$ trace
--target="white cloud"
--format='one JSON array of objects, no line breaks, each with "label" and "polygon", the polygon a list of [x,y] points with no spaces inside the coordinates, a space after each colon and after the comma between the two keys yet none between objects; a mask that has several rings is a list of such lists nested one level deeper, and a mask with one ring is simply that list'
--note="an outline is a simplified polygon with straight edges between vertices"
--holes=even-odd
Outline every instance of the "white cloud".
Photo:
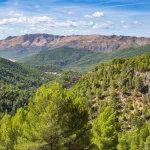
[{"label": "white cloud", "polygon": [[90,21],[91,22],[79,21],[76,22],[69,20],[65,22],[52,22],[47,25],[50,27],[83,27],[92,26],[94,23]]},{"label": "white cloud", "polygon": [[123,24],[126,22],[123,20],[121,20],[120,23]]},{"label": "white cloud", "polygon": [[93,16],[94,17],[101,17],[105,15],[103,14],[105,13],[101,12],[98,11],[94,13]]},{"label": "white cloud", "polygon": [[14,12],[15,11],[11,11],[11,13],[10,11],[8,15],[11,16],[15,17],[19,17],[23,16],[23,14]]},{"label": "white cloud", "polygon": [[28,26],[33,27],[36,26],[34,25],[36,24],[32,24]]},{"label": "white cloud", "polygon": [[104,12],[101,12],[97,11],[91,15],[87,14],[83,16],[86,18],[90,18],[99,17],[103,17],[104,16]]},{"label": "white cloud", "polygon": [[[29,17],[24,16],[20,17],[15,17],[0,19],[0,25],[3,26],[10,25],[14,25],[14,23],[17,27],[18,24],[23,24],[21,25],[26,26],[26,24],[29,28],[28,30],[28,27],[26,31],[26,29],[21,32],[28,32],[29,29],[34,30],[35,30],[34,27],[35,29],[38,25],[40,28],[49,27],[54,27],[58,28],[60,27],[65,28],[69,27],[70,28],[76,28],[80,27],[78,28],[90,27],[94,26],[94,22],[90,21],[89,22],[83,21],[74,21],[70,20],[66,21],[58,21],[53,18],[54,17],[44,16],[37,16]],[[45,31],[48,29],[44,29]]]},{"label": "white cloud", "polygon": [[39,32],[43,32],[48,31],[50,30],[47,28],[41,28],[36,30]]},{"label": "white cloud", "polygon": [[69,32],[79,32],[79,30],[74,29],[70,29]]},{"label": "white cloud", "polygon": [[45,23],[52,22],[55,20],[53,19],[55,18],[46,16],[43,16],[39,17],[31,17],[27,18],[27,22],[28,20],[29,22],[34,24],[39,23]]},{"label": "white cloud", "polygon": [[4,26],[0,26],[0,31],[1,33],[8,32],[12,31],[12,29],[8,27]]},{"label": "white cloud", "polygon": [[133,24],[137,25],[141,25],[142,23],[138,21],[134,21]]},{"label": "white cloud", "polygon": [[71,11],[69,11],[68,14],[70,14],[70,15],[74,13]]},{"label": "white cloud", "polygon": [[122,25],[124,26],[120,26],[125,29],[130,27],[126,26],[128,25]]},{"label": "white cloud", "polygon": [[36,25],[40,25],[41,27],[41,23],[43,28],[43,25],[49,27],[84,27],[93,26],[94,24],[94,22],[90,21],[91,22],[79,21],[71,21],[71,20],[60,22],[62,21],[56,21],[53,17],[43,16],[39,17],[39,16],[30,17],[22,16],[24,17],[20,17],[16,18],[17,17],[9,18],[5,18],[0,20],[0,25],[4,25],[19,24],[24,24],[24,25],[28,24],[28,26],[32,28],[36,26]]},{"label": "white cloud", "polygon": [[24,34],[29,33],[29,30],[28,29],[25,29],[20,32]]},{"label": "white cloud", "polygon": [[25,17],[11,18],[7,18],[9,19],[5,18],[0,20],[0,25],[6,25],[14,23],[29,23],[33,24],[40,23],[48,23],[53,21],[54,19],[54,18],[46,16],[36,17],[27,17],[23,16]]},{"label": "white cloud", "polygon": [[10,19],[5,18],[1,20],[0,21],[0,25],[5,25],[13,23],[18,21],[18,19],[16,18],[8,18]]},{"label": "white cloud", "polygon": [[86,18],[91,18],[93,17],[87,14],[83,16]]},{"label": "white cloud", "polygon": [[99,28],[104,29],[109,29],[114,27],[114,26],[113,22],[109,21],[105,21],[107,22],[103,22],[95,24],[93,27],[95,29]]},{"label": "white cloud", "polygon": [[33,28],[29,28],[32,30],[36,30],[36,28],[32,27]]}]

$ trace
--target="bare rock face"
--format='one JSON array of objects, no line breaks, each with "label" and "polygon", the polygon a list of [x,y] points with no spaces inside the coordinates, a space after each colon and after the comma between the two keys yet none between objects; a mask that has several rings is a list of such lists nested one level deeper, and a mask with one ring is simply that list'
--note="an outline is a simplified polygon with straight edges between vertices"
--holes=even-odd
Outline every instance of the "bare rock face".
[{"label": "bare rock face", "polygon": [[149,44],[150,44],[150,38],[146,38],[142,37],[141,38],[129,36],[118,36],[114,35],[110,36],[98,35],[85,35],[61,36],[57,36],[46,34],[29,34],[31,35],[26,35],[13,37],[9,37],[5,39],[0,41],[0,57],[11,58],[17,59],[18,58],[29,56],[35,54],[40,51],[45,50],[50,50],[55,48],[67,46],[68,47],[80,49],[80,48],[84,49],[88,49],[92,51],[99,52],[104,52],[106,53],[114,51],[132,47],[136,47],[143,46]]}]

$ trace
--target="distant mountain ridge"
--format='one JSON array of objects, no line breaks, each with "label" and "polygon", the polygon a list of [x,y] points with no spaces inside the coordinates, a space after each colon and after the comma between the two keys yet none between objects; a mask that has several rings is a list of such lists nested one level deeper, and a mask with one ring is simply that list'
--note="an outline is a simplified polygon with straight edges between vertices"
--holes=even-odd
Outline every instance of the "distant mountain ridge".
[{"label": "distant mountain ridge", "polygon": [[44,51],[38,53],[30,57],[19,60],[21,62],[25,63],[29,65],[33,65],[37,66],[37,65],[41,66],[46,65],[52,65],[50,64],[56,65],[64,69],[75,71],[83,72],[90,71],[93,67],[101,62],[105,62],[115,58],[125,58],[142,55],[146,53],[150,53],[150,45],[145,45],[147,46],[142,46],[137,48],[133,48],[125,49],[109,53],[100,53],[102,52],[97,53],[89,50],[79,49],[70,48],[66,47],[57,48],[52,50]]},{"label": "distant mountain ridge", "polygon": [[139,37],[129,36],[118,36],[114,35],[110,36],[98,35],[80,35],[62,36],[58,36],[47,34],[29,34],[20,36],[12,37],[8,37],[5,39],[0,41],[0,56],[6,58],[17,59],[27,57],[35,54],[40,51],[47,50],[49,50],[66,46],[71,48],[80,49],[85,49],[90,50],[96,52],[102,52],[106,53],[113,52],[117,50],[119,50],[127,48],[144,46],[145,45],[150,44],[150,38]]}]

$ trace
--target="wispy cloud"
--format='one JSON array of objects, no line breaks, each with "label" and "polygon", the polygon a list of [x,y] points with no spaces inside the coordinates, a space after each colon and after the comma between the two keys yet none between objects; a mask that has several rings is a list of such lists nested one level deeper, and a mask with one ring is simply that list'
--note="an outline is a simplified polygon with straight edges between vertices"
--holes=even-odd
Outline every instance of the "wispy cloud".
[{"label": "wispy cloud", "polygon": [[129,26],[125,25],[120,26],[125,29],[129,28]]},{"label": "wispy cloud", "polygon": [[133,24],[137,25],[141,25],[142,23],[138,21],[134,21]]},{"label": "wispy cloud", "polygon": [[123,24],[126,22],[123,20],[121,20],[120,23]]},{"label": "wispy cloud", "polygon": [[130,3],[126,4],[122,4],[109,6],[101,7],[104,8],[112,8],[119,7],[132,6],[141,5],[145,5],[150,4],[150,3]]},{"label": "wispy cloud", "polygon": [[68,14],[71,15],[74,13],[71,11],[69,11]]},{"label": "wispy cloud", "polygon": [[48,24],[48,26],[53,27],[88,27],[93,25],[94,23],[90,21],[91,22],[79,21],[75,21],[77,22],[69,20],[65,22],[55,22]]},{"label": "wispy cloud", "polygon": [[109,4],[117,1],[115,0],[111,0],[113,1],[105,2],[107,1],[99,2],[95,3],[86,5],[86,4],[79,5],[69,6],[61,6],[64,8],[82,8],[94,6],[97,6],[105,4]]},{"label": "wispy cloud", "polygon": [[93,28],[96,29],[100,28],[101,29],[110,29],[114,27],[114,23],[110,21],[105,21],[107,22],[101,22],[94,25]]},{"label": "wispy cloud", "polygon": [[91,15],[87,14],[83,16],[86,18],[90,18],[99,17],[103,17],[104,16],[104,12],[101,12],[97,11]]},{"label": "wispy cloud", "polygon": [[79,30],[75,29],[69,29],[69,32],[79,32]]},{"label": "wispy cloud", "polygon": [[20,17],[24,15],[21,13],[17,13],[13,11],[11,11],[11,13],[10,11],[8,15],[11,16],[16,17]]},{"label": "wispy cloud", "polygon": [[[55,18],[47,16],[39,16],[41,17],[37,16],[30,17],[22,16],[24,17],[19,17],[5,18],[0,20],[0,25],[8,25],[17,24],[15,25],[22,24],[29,24],[29,26],[34,27],[36,24],[39,25],[41,24],[46,25],[50,27],[86,27],[91,26],[95,23],[91,21],[87,22],[85,21],[70,21],[72,20],[64,21],[56,21]],[[43,29],[43,26],[42,27]]]},{"label": "wispy cloud", "polygon": [[33,24],[40,23],[51,22],[55,19],[52,17],[45,16],[37,17],[28,17],[25,16],[16,18],[15,17],[11,18],[5,18],[0,20],[0,25],[6,25],[18,23],[29,23]]}]

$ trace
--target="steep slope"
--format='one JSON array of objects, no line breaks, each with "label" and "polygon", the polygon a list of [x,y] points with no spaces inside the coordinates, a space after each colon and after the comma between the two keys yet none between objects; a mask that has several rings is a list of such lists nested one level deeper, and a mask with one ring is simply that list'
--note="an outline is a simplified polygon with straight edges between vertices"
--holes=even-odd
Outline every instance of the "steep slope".
[{"label": "steep slope", "polygon": [[88,49],[92,51],[99,52],[106,52],[106,53],[114,51],[132,47],[137,47],[145,45],[150,44],[150,38],[146,38],[142,37],[141,38],[128,36],[119,36],[111,35],[113,36],[95,35],[83,35],[61,36],[57,36],[45,34],[29,34],[31,35],[26,35],[14,37],[9,37],[4,40],[0,40],[0,56],[6,58],[16,59],[25,57],[30,56],[37,53],[37,52],[45,50],[45,49],[48,50],[65,46],[77,49]]},{"label": "steep slope", "polygon": [[143,47],[129,49],[119,50],[115,52],[109,53],[98,53],[87,50],[80,49],[76,49],[64,47],[55,49],[50,51],[44,51],[25,59],[19,61],[31,65],[45,65],[54,64],[60,66],[60,67],[68,70],[84,72],[85,71],[90,71],[91,68],[96,65],[100,62],[103,62],[108,61],[114,58],[118,58],[129,57],[137,56],[150,52],[150,45],[145,45],[147,46],[141,46]]},{"label": "steep slope", "polygon": [[16,63],[0,58],[0,112],[9,112],[13,113],[15,112],[17,108],[22,107],[27,104],[30,97],[35,94],[36,88],[40,87],[43,83],[46,83],[55,79],[56,75],[52,75],[46,74],[40,69],[42,68],[35,68],[22,64]]},{"label": "steep slope", "polygon": [[83,96],[89,100],[88,104],[87,104],[90,110],[91,118],[92,119],[96,118],[98,114],[104,110],[107,105],[111,106],[116,112],[118,120],[121,124],[123,130],[127,130],[134,126],[140,127],[146,123],[150,118],[150,90],[149,92],[150,86],[150,53],[143,56],[127,59],[115,59],[110,62],[100,64],[96,66],[94,70],[83,77],[74,88],[74,93],[77,93],[77,96]]}]

